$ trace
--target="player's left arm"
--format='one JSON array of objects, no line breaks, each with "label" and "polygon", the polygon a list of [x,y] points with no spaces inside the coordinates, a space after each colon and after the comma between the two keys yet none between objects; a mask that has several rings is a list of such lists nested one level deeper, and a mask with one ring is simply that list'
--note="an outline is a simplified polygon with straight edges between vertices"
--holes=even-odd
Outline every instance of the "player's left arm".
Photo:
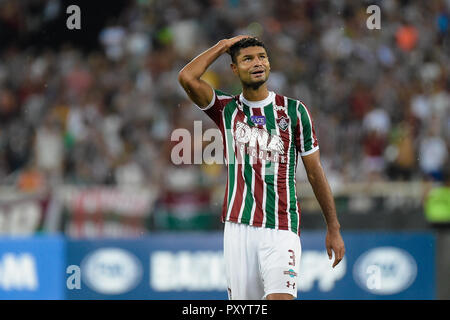
[{"label": "player's left arm", "polygon": [[332,266],[333,268],[343,259],[345,252],[345,247],[344,242],[340,233],[340,225],[338,220],[333,196],[322,166],[320,160],[320,156],[319,149],[311,154],[301,157],[307,174],[307,176],[316,197],[318,201],[327,224],[326,247],[329,258],[330,260],[332,257],[332,251],[334,251],[335,259]]}]

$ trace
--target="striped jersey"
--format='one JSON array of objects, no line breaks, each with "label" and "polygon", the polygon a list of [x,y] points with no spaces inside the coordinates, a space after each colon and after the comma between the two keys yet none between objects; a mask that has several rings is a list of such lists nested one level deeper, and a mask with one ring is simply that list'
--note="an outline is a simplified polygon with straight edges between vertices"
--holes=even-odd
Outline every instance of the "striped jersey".
[{"label": "striped jersey", "polygon": [[227,166],[227,182],[222,211],[222,221],[230,221],[260,227],[288,230],[300,235],[300,210],[296,193],[296,171],[298,155],[303,156],[313,153],[319,149],[311,115],[303,102],[270,92],[268,97],[261,101],[247,101],[242,95],[232,96],[218,90],[214,90],[214,97],[209,105],[201,109],[214,121],[221,131],[223,141],[225,162]]}]

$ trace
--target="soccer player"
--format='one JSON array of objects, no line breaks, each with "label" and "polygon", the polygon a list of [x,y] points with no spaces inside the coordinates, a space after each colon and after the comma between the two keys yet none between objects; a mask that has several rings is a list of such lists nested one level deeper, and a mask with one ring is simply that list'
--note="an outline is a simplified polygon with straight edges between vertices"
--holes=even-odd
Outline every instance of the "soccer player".
[{"label": "soccer player", "polygon": [[[180,71],[178,80],[192,101],[214,121],[221,131],[224,147],[228,176],[222,214],[224,225],[224,253],[229,299],[248,299],[289,300],[297,297],[297,282],[301,252],[300,233],[300,209],[297,201],[295,177],[298,153],[301,157],[309,180],[327,222],[326,248],[330,260],[334,254],[333,269],[343,258],[345,250],[332,194],[320,162],[319,149],[311,115],[303,102],[269,91],[267,85],[270,69],[269,58],[264,44],[255,38],[244,35],[222,40],[195,58]],[[200,78],[212,63],[225,52],[231,55],[231,70],[241,81],[242,91],[241,95],[233,96],[213,88]]]}]

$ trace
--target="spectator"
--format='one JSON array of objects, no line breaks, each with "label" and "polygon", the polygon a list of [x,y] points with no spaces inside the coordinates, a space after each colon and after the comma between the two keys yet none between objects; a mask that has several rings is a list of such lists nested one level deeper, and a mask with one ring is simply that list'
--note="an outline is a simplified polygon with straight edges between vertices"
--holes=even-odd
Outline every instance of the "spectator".
[{"label": "spectator", "polygon": [[[189,187],[194,182],[213,191],[222,186],[224,174],[220,178],[216,167],[192,168],[188,166],[174,166],[170,157],[170,134],[177,128],[191,128],[194,120],[203,120],[203,131],[212,126],[208,118],[193,107],[177,83],[177,73],[190,57],[212,42],[243,32],[261,36],[271,49],[272,85],[283,94],[301,99],[310,107],[314,119],[319,119],[318,138],[324,137],[321,152],[337,183],[397,179],[416,179],[423,174],[441,182],[443,169],[448,163],[448,148],[450,136],[450,71],[448,14],[450,6],[448,1],[433,6],[429,1],[383,1],[382,32],[366,29],[366,3],[357,4],[343,1],[261,1],[200,1],[187,7],[178,0],[164,6],[160,1],[126,1],[126,8],[101,27],[95,38],[100,46],[84,50],[70,45],[58,46],[41,45],[32,50],[19,45],[35,36],[33,28],[43,25],[38,11],[26,10],[34,1],[10,1],[0,1],[0,178],[24,172],[20,185],[28,185],[28,166],[33,162],[39,171],[62,180],[57,183],[151,185],[161,190],[169,186],[175,191]],[[225,91],[237,94],[239,84],[229,71],[229,60],[223,56],[204,78]],[[42,3],[49,20],[53,20],[58,9]],[[192,19],[200,15],[205,19]]]},{"label": "spectator", "polygon": [[428,131],[425,137],[421,139],[419,148],[420,148],[419,154],[420,154],[419,162],[421,170],[425,176],[434,180],[439,181],[443,181],[443,171],[448,155],[447,146],[444,140],[438,135],[437,135],[435,127],[431,127]]}]

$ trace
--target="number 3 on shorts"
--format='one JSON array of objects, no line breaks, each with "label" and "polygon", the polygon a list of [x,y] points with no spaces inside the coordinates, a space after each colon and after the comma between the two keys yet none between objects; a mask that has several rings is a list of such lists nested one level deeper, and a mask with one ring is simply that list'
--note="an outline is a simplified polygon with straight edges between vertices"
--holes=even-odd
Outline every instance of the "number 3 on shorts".
[{"label": "number 3 on shorts", "polygon": [[293,261],[291,261],[290,260],[289,265],[294,266],[295,266],[295,252],[291,249],[288,250],[288,251],[290,254],[289,258]]}]

